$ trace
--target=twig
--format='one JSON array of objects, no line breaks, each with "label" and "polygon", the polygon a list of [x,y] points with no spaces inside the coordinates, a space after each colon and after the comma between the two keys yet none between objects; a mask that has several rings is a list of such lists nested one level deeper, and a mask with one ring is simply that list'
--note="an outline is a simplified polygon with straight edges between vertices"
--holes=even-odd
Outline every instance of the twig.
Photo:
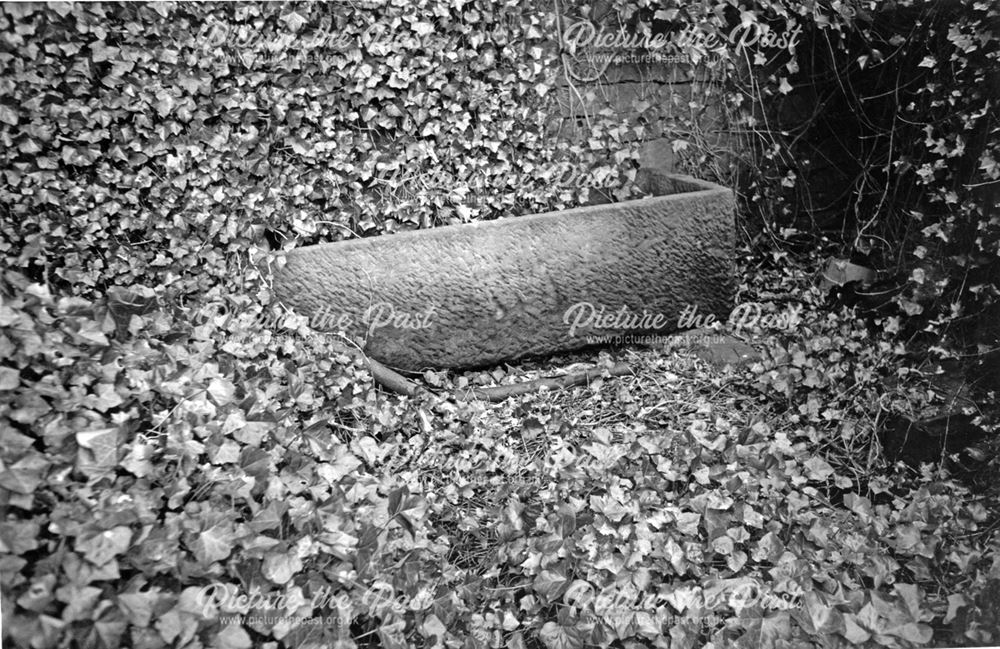
[{"label": "twig", "polygon": [[467,389],[456,394],[456,398],[463,401],[474,400],[482,400],[492,402],[500,402],[514,396],[519,396],[535,392],[542,388],[555,389],[563,389],[574,386],[588,383],[600,377],[606,372],[611,376],[622,376],[632,374],[631,368],[624,364],[617,364],[610,368],[595,368],[576,373],[556,377],[544,378],[508,385]]},{"label": "twig", "polygon": [[[481,388],[476,387],[455,391],[454,398],[460,401],[482,400],[495,403],[503,401],[511,397],[534,393],[545,387],[550,390],[563,389],[589,383],[601,377],[606,373],[611,377],[633,374],[632,368],[625,364],[617,364],[609,368],[594,368],[561,376],[543,378],[514,384]],[[362,352],[356,351],[367,365],[375,382],[382,387],[396,394],[413,397],[429,391],[423,386],[403,376],[376,360],[369,357]]]},{"label": "twig", "polygon": [[427,390],[426,389],[387,367],[378,361],[369,357],[362,353],[361,356],[371,372],[373,379],[380,385],[386,389],[397,394],[408,396],[415,396]]}]

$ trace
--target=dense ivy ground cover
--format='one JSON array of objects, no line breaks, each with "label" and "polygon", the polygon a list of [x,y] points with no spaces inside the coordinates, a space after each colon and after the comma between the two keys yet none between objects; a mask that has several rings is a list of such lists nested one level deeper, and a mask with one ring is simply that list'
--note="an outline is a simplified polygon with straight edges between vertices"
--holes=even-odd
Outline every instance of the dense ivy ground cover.
[{"label": "dense ivy ground cover", "polygon": [[[364,366],[333,340],[271,306],[267,282],[274,247],[560,207],[586,200],[589,187],[627,198],[634,148],[615,119],[595,114],[584,139],[565,140],[548,131],[558,52],[552,45],[555,16],[523,3],[456,2],[332,4],[6,4],[0,14],[0,158],[3,170],[0,297],[0,574],[5,642],[25,647],[542,646],[553,648],[617,642],[631,646],[808,646],[996,643],[999,576],[994,505],[937,469],[894,475],[881,458],[873,429],[900,346],[844,313],[829,314],[809,290],[806,270],[747,275],[750,285],[775,287],[775,294],[744,294],[781,310],[789,295],[807,305],[794,332],[752,332],[767,356],[741,373],[719,372],[677,354],[650,352],[634,359],[637,376],[489,407],[431,395],[406,400],[376,391]],[[851,6],[834,10],[760,2],[759,15],[812,18],[847,30]],[[974,57],[996,55],[965,32],[986,29],[988,6],[948,41]],[[704,2],[675,15],[720,29],[728,18]],[[444,387],[485,377],[431,375],[425,380]],[[782,95],[789,79],[776,72],[766,92]],[[981,159],[987,180],[999,173],[988,148]],[[958,144],[928,139],[944,161]],[[779,187],[788,169],[759,167]],[[756,204],[782,205],[760,185]],[[978,112],[982,95],[957,97]]]},{"label": "dense ivy ground cover", "polygon": [[[10,361],[1,378],[5,395],[2,544],[5,629],[17,646],[57,646],[72,639],[78,646],[406,646],[413,645],[578,647],[620,640],[631,646],[833,646],[862,643],[889,647],[995,641],[998,573],[995,501],[974,494],[941,471],[894,475],[879,458],[872,422],[898,345],[871,337],[863,322],[810,305],[798,311],[794,331],[747,331],[764,344],[764,360],[737,373],[707,366],[682,353],[649,351],[631,359],[637,375],[492,406],[433,396],[409,400],[372,391],[361,369],[350,383],[330,368],[346,361],[292,316],[271,333],[240,317],[156,312],[131,318],[129,336],[118,335],[113,315],[78,298],[55,298],[43,287],[7,274],[19,291],[4,298],[0,321]],[[786,274],[784,284],[809,300],[802,275]],[[441,386],[483,378],[427,376]],[[771,297],[770,312],[788,308]]]}]

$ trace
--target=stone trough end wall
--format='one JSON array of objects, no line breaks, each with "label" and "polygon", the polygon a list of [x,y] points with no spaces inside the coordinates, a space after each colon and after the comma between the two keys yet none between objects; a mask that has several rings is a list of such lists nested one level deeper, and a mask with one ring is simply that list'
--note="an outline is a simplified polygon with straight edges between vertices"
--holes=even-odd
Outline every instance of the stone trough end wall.
[{"label": "stone trough end wall", "polygon": [[404,370],[477,367],[530,355],[548,354],[602,343],[596,337],[654,330],[661,335],[677,329],[677,319],[687,305],[723,319],[733,307],[734,196],[730,190],[696,179],[644,170],[640,182],[657,196],[632,201],[304,247],[290,252],[287,265],[274,277],[277,298],[300,314],[308,315],[317,329],[342,330],[361,341],[367,354],[389,366]]}]

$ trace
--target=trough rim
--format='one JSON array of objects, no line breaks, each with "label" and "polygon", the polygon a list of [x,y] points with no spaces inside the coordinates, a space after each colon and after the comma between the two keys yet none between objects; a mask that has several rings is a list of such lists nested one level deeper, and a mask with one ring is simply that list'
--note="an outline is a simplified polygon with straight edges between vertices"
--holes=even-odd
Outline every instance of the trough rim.
[{"label": "trough rim", "polygon": [[293,248],[285,254],[306,253],[334,246],[342,250],[348,246],[388,245],[388,241],[397,241],[401,243],[413,237],[441,236],[458,228],[479,230],[511,226],[517,224],[526,225],[537,221],[553,219],[578,214],[585,214],[631,207],[641,207],[666,202],[674,202],[691,198],[716,196],[735,199],[733,190],[713,182],[701,179],[688,175],[663,172],[648,168],[644,170],[662,178],[674,180],[701,188],[694,190],[655,195],[623,201],[593,205],[578,206],[559,210],[464,223],[444,225],[430,228],[421,228],[388,234],[383,233],[377,235],[326,242]]}]

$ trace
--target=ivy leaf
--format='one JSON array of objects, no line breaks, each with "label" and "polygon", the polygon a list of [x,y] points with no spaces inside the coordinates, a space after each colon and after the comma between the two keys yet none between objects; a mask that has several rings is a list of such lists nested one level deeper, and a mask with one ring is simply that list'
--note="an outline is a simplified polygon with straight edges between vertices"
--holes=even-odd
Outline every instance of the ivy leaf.
[{"label": "ivy leaf", "polygon": [[444,638],[447,629],[438,617],[432,613],[426,617],[420,628],[421,634],[426,638],[436,637],[439,638]]},{"label": "ivy leaf", "polygon": [[381,457],[385,451],[379,447],[378,441],[369,436],[364,436],[353,441],[351,445],[352,450],[361,454],[367,464],[374,465]]},{"label": "ivy leaf", "polygon": [[872,635],[858,623],[854,614],[848,614],[844,616],[845,629],[843,633],[844,637],[850,642],[855,645],[859,645],[869,640]]},{"label": "ivy leaf", "polygon": [[141,478],[150,475],[156,470],[151,460],[154,449],[153,445],[133,441],[128,454],[121,462],[121,466],[126,470]]},{"label": "ivy leaf", "polygon": [[20,384],[20,374],[16,369],[4,367],[0,369],[0,390],[15,390]]},{"label": "ivy leaf", "polygon": [[120,50],[116,47],[110,47],[102,40],[98,40],[90,44],[90,49],[92,53],[91,60],[94,62],[100,62],[109,61],[117,57]]},{"label": "ivy leaf", "polygon": [[211,463],[216,465],[223,464],[234,463],[238,462],[240,454],[240,447],[234,440],[225,440],[222,444],[209,453],[209,458]]},{"label": "ivy leaf", "polygon": [[700,514],[688,512],[689,513],[680,513],[675,516],[678,530],[683,534],[691,536],[696,536],[698,533],[698,528],[701,516]]},{"label": "ivy leaf", "polygon": [[720,536],[712,541],[712,547],[714,551],[722,555],[727,556],[732,554],[735,548],[733,540],[727,536]]},{"label": "ivy leaf", "polygon": [[258,533],[277,528],[281,525],[282,518],[288,509],[288,503],[284,501],[272,501],[262,510],[256,513],[249,523],[249,527],[253,530]]},{"label": "ivy leaf", "polygon": [[0,104],[0,121],[15,127],[19,121],[18,114],[13,109],[6,105]]},{"label": "ivy leaf", "polygon": [[80,586],[73,584],[69,584],[56,589],[56,597],[67,605],[62,614],[63,619],[67,621],[90,619],[99,601],[102,593],[101,589],[93,586]]},{"label": "ivy leaf", "polygon": [[551,621],[545,623],[538,634],[548,649],[580,649],[583,645],[583,640],[580,633],[574,627],[566,627]]},{"label": "ivy leaf", "polygon": [[614,465],[626,454],[626,450],[620,445],[610,445],[598,443],[593,443],[583,447],[592,456],[597,459],[602,468],[607,469]]},{"label": "ivy leaf", "polygon": [[731,555],[727,557],[727,565],[734,573],[738,573],[746,563],[748,559],[748,555],[744,551],[737,550]]},{"label": "ivy leaf", "polygon": [[[911,524],[900,525],[895,528],[895,544],[897,549],[905,551],[915,548],[921,542],[921,536],[919,528],[915,525]],[[908,592],[909,597],[916,597],[916,595]]]},{"label": "ivy leaf", "polygon": [[595,495],[590,497],[590,506],[594,511],[602,514],[611,521],[616,523],[622,520],[630,511],[625,507],[616,499],[610,496],[599,496]]},{"label": "ivy leaf", "polygon": [[38,578],[33,579],[30,587],[22,596],[17,599],[17,604],[25,609],[36,612],[42,612],[47,608],[54,598],[53,588],[56,583],[56,577],[52,574],[48,574]]},{"label": "ivy leaf", "polygon": [[555,601],[558,597],[560,592],[567,582],[567,578],[558,572],[551,570],[543,570],[535,579],[533,585],[533,589],[545,597],[550,602]]},{"label": "ivy leaf", "polygon": [[834,468],[821,458],[814,456],[805,462],[804,466],[810,479],[822,482],[834,474]]},{"label": "ivy leaf", "polygon": [[930,641],[933,635],[933,631],[930,626],[925,624],[913,623],[908,623],[893,630],[892,634],[904,639],[911,643],[918,645],[925,645]]},{"label": "ivy leaf", "polygon": [[197,621],[193,615],[175,608],[158,617],[155,622],[154,626],[164,640],[169,643],[173,643],[175,638],[192,636],[197,628]]},{"label": "ivy leaf", "polygon": [[121,613],[116,607],[108,606],[94,621],[94,629],[96,633],[100,638],[104,646],[109,648],[121,646],[121,638],[127,628],[127,624]]},{"label": "ivy leaf", "polygon": [[391,623],[383,623],[378,629],[378,633],[381,645],[387,649],[406,649],[410,646],[407,642],[405,632],[406,621],[401,619]]},{"label": "ivy leaf", "polygon": [[103,531],[88,537],[78,537],[75,546],[76,550],[82,554],[85,558],[96,566],[103,566],[117,556],[127,551],[131,543],[132,533],[127,526],[119,526],[112,529]]},{"label": "ivy leaf", "polygon": [[96,396],[91,397],[91,402],[96,410],[100,412],[105,412],[122,404],[124,400],[116,390],[114,385],[109,383],[100,383],[95,387]]},{"label": "ivy leaf", "polygon": [[253,645],[252,640],[246,631],[242,626],[235,624],[226,624],[215,638],[211,646],[217,649],[250,649]]},{"label": "ivy leaf", "polygon": [[316,155],[312,144],[298,137],[293,137],[290,141],[290,146],[295,153],[302,156],[310,157]]},{"label": "ivy leaf", "polygon": [[388,499],[388,514],[390,518],[394,517],[399,513],[404,497],[409,493],[408,489],[405,485],[390,492]]},{"label": "ivy leaf", "polygon": [[963,594],[953,594],[948,596],[948,608],[944,620],[943,620],[945,624],[950,623],[957,615],[959,610],[969,605],[970,601]]},{"label": "ivy leaf", "polygon": [[110,343],[102,330],[100,324],[94,321],[88,320],[83,322],[79,330],[74,334],[76,338],[94,345],[101,346],[108,346]]},{"label": "ivy leaf", "polygon": [[105,428],[95,430],[79,432],[76,435],[76,440],[80,448],[77,463],[79,468],[86,473],[102,473],[110,470],[117,464],[118,448],[118,428]]},{"label": "ivy leaf", "polygon": [[814,591],[809,591],[802,597],[805,610],[816,634],[826,635],[840,631],[843,632],[844,624],[841,613],[836,609],[828,604]]},{"label": "ivy leaf", "polygon": [[524,439],[529,442],[535,440],[540,435],[544,434],[545,428],[543,423],[534,417],[529,417],[524,419],[522,425],[521,434]]},{"label": "ivy leaf", "polygon": [[349,452],[347,452],[339,457],[334,463],[323,463],[317,465],[316,470],[318,475],[332,485],[339,483],[344,477],[354,472],[362,463],[358,458]]},{"label": "ivy leaf", "polygon": [[701,589],[696,587],[687,586],[685,587],[677,588],[665,596],[665,599],[677,612],[682,613],[688,608],[695,604],[701,595]]},{"label": "ivy leaf", "polygon": [[233,401],[235,393],[235,387],[232,382],[223,379],[213,378],[209,383],[207,391],[212,398],[216,405],[221,407],[229,404]]},{"label": "ivy leaf", "polygon": [[196,557],[204,566],[227,558],[233,550],[234,536],[231,530],[221,525],[215,525],[197,534],[193,549]]},{"label": "ivy leaf", "polygon": [[303,16],[294,11],[282,17],[283,20],[292,32],[297,32],[308,22]]},{"label": "ivy leaf", "polygon": [[634,613],[630,611],[614,611],[604,615],[603,619],[611,628],[615,633],[619,639],[625,639],[635,634],[636,626]]},{"label": "ivy leaf", "polygon": [[245,421],[233,434],[234,439],[242,443],[254,447],[259,446],[267,434],[272,429],[272,424],[262,421]]},{"label": "ivy leaf", "polygon": [[272,553],[267,555],[264,560],[262,568],[262,572],[264,576],[274,583],[280,585],[286,584],[303,568],[303,564],[293,550],[281,553]]},{"label": "ivy leaf", "polygon": [[762,647],[776,647],[786,645],[791,635],[791,617],[787,611],[778,611],[761,618],[751,618],[751,623],[744,638],[749,641],[745,644],[741,643],[740,646],[744,646],[748,649]]},{"label": "ivy leaf", "polygon": [[164,90],[160,90],[156,95],[156,100],[153,105],[158,115],[162,118],[170,114],[175,105],[175,100],[173,96]]},{"label": "ivy leaf", "polygon": [[918,303],[902,297],[898,298],[899,302],[908,316],[915,316],[921,314],[925,308]]},{"label": "ivy leaf", "polygon": [[0,552],[18,555],[22,555],[38,547],[39,524],[32,522],[5,522],[0,524]]},{"label": "ivy leaf", "polygon": [[428,22],[419,21],[411,24],[411,29],[415,32],[420,36],[425,36],[434,32],[435,30],[433,24]]},{"label": "ivy leaf", "polygon": [[130,623],[137,627],[144,628],[148,626],[151,620],[154,606],[159,597],[156,593],[146,592],[138,593],[124,593],[117,596],[119,607],[128,619]]},{"label": "ivy leaf", "polygon": [[240,454],[240,466],[247,474],[252,476],[260,482],[266,482],[271,472],[271,456],[263,450],[255,447],[248,446],[243,448]]},{"label": "ivy leaf", "polygon": [[6,470],[0,472],[0,486],[13,492],[28,495],[33,494],[35,490],[43,480],[46,469],[50,466],[50,462],[41,456],[30,455],[23,458]]}]

